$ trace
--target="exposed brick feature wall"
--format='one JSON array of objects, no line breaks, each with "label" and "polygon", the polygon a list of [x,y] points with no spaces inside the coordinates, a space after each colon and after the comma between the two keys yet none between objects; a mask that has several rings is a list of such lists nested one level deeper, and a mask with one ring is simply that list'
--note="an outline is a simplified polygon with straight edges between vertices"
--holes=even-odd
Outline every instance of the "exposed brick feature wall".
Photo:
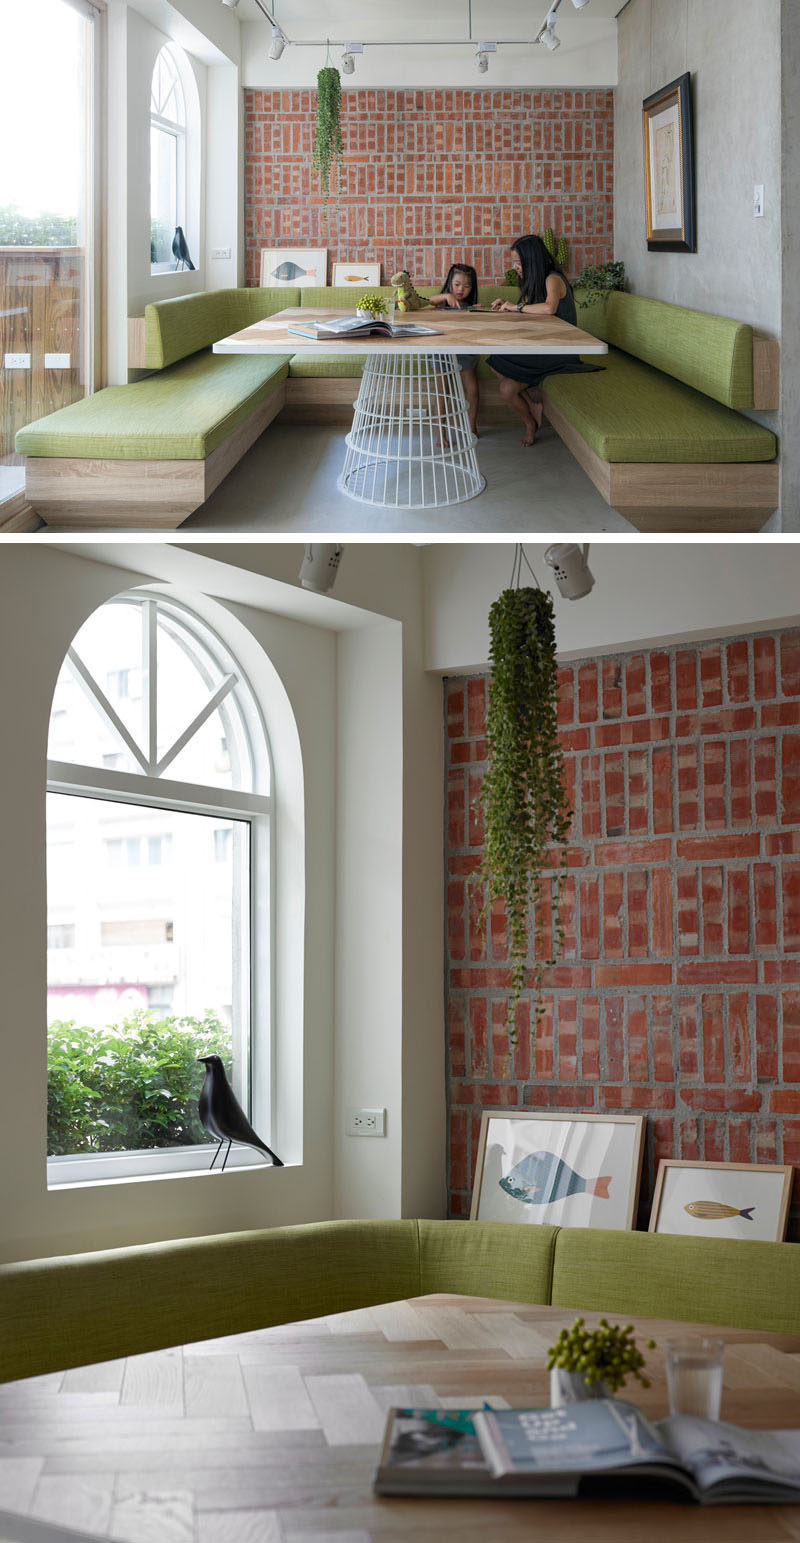
[{"label": "exposed brick feature wall", "polygon": [[[518,1047],[509,1065],[504,1003],[508,979],[502,904],[492,913],[485,943],[480,936],[482,825],[474,804],[485,767],[488,676],[446,681],[447,786],[449,1181],[452,1215],[468,1214],[481,1111],[490,1107],[639,1112],[648,1117],[639,1224],[647,1226],[658,1157],[800,1163],[800,631],[782,632],[570,663],[561,668],[560,726],[574,813],[564,897],[565,945],[560,964],[546,975],[546,1009],[531,1062],[529,996],[518,1005]],[[799,1236],[800,1186],[796,1185],[789,1236]]]},{"label": "exposed brick feature wall", "polygon": [[246,90],[246,200],[247,284],[258,284],[260,248],[279,245],[328,246],[331,260],[381,260],[385,279],[404,266],[421,284],[441,281],[452,260],[472,262],[484,282],[502,282],[507,244],[519,235],[552,227],[568,240],[570,274],[613,258],[613,92],[605,91],[474,90],[344,90],[342,96],[344,167],[340,201],[326,206],[311,168],[316,91]]}]

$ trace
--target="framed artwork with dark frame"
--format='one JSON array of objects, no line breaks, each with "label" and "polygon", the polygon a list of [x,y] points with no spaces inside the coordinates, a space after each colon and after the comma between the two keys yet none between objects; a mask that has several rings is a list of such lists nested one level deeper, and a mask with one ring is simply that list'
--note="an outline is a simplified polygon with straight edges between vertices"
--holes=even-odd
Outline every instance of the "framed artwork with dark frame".
[{"label": "framed artwork with dark frame", "polygon": [[630,1230],[635,1224],[643,1150],[644,1117],[630,1115],[492,1110],[483,1112],[470,1219]]},{"label": "framed artwork with dark frame", "polygon": [[791,1165],[734,1163],[660,1159],[649,1225],[650,1232],[678,1234],[684,1236],[724,1237],[765,1241],[782,1241],[785,1237],[794,1171]]},{"label": "framed artwork with dark frame", "polygon": [[696,206],[693,109],[690,72],[649,96],[643,103],[643,123],[645,186],[645,213],[647,246],[650,251],[696,252]]}]

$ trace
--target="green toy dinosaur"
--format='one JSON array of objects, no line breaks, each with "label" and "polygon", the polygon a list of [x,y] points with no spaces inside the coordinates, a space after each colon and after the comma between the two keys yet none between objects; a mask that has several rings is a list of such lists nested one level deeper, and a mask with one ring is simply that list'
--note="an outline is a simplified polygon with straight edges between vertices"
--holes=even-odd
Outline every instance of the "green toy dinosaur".
[{"label": "green toy dinosaur", "polygon": [[429,307],[429,302],[418,294],[407,271],[402,270],[391,278],[390,283],[396,288],[398,309],[403,312],[407,312],[422,309]]}]

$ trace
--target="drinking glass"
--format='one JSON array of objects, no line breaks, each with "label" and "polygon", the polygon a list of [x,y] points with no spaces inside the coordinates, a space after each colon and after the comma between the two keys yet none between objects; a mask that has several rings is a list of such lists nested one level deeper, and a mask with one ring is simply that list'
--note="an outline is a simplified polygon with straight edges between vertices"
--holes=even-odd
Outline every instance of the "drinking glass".
[{"label": "drinking glass", "polygon": [[724,1340],[698,1336],[670,1340],[665,1343],[665,1354],[670,1413],[697,1416],[712,1420],[719,1420],[722,1392]]},{"label": "drinking glass", "polygon": [[395,324],[396,296],[384,297],[386,306],[385,317],[392,328]]}]

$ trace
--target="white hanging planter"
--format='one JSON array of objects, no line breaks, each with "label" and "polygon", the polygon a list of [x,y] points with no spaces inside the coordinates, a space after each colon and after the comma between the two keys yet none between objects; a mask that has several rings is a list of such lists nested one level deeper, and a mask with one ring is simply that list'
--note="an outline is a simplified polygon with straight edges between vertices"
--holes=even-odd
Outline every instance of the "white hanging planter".
[{"label": "white hanging planter", "polygon": [[570,1371],[560,1367],[553,1367],[550,1372],[550,1407],[559,1408],[575,1402],[613,1397],[612,1391],[606,1382],[587,1384],[584,1373],[577,1371]]}]

